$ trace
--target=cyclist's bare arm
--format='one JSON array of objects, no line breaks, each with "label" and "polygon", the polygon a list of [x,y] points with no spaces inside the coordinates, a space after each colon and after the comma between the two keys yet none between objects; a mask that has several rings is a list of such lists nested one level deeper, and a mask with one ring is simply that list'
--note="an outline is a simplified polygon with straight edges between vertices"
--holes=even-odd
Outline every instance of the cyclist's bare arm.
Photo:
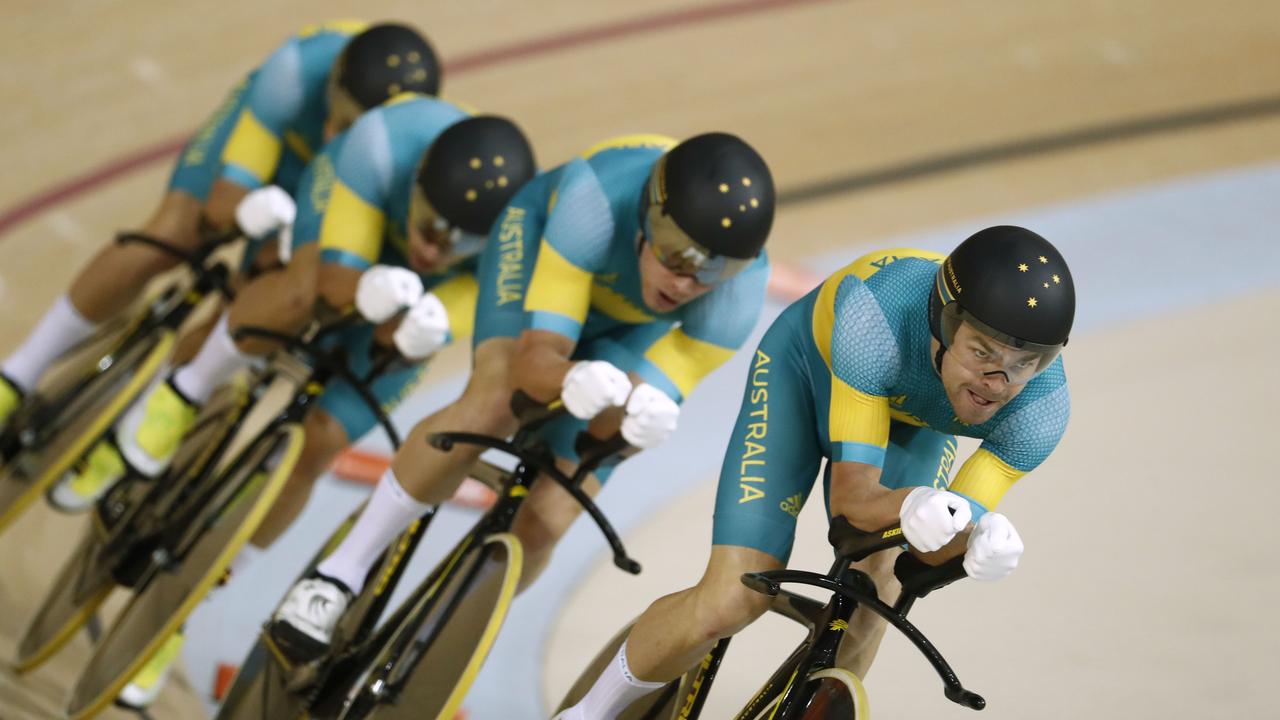
[{"label": "cyclist's bare arm", "polygon": [[518,341],[512,366],[514,385],[540,402],[550,402],[559,397],[565,377],[574,364],[570,359],[576,345],[574,340],[558,333],[544,330],[527,329],[521,335]]},{"label": "cyclist's bare arm", "polygon": [[[855,462],[833,462],[830,492],[830,504],[832,515],[844,515],[855,527],[869,532],[890,526],[898,523],[902,504],[908,494],[916,488],[910,487],[892,490],[880,484],[881,468],[867,464]],[[946,546],[932,553],[924,553],[912,548],[913,554],[928,563],[936,565],[963,554],[966,548],[971,526],[955,536]]]}]

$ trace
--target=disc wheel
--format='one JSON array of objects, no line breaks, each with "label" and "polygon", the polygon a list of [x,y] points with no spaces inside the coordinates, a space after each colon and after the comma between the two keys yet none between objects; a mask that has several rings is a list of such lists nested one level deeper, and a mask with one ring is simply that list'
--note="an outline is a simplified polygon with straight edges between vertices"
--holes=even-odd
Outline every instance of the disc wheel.
[{"label": "disc wheel", "polygon": [[174,332],[166,328],[162,328],[136,342],[127,344],[112,359],[111,364],[63,402],[52,415],[46,428],[52,434],[48,443],[21,453],[0,470],[0,532],[14,520],[98,440],[158,374],[171,354],[175,340]]},{"label": "disc wheel", "polygon": [[[391,667],[385,682],[396,690],[391,703],[367,705],[369,694],[365,692],[340,716],[340,720],[374,719],[379,720],[453,720],[493,643],[514,597],[522,566],[523,547],[514,535],[505,533],[489,536],[480,546],[464,551],[434,591],[428,590],[417,602],[420,609],[431,603],[426,612],[410,612],[370,667]],[[435,640],[423,648],[422,643],[435,632]],[[396,653],[408,641],[403,653]]]},{"label": "disc wheel", "polygon": [[[814,672],[809,675],[805,689],[804,708],[798,717],[804,720],[870,720],[869,702],[864,687],[855,674],[840,668],[831,668]],[[780,694],[771,700],[760,713],[754,716],[754,720],[766,720],[773,717],[781,698]]]},{"label": "disc wheel", "polygon": [[258,528],[296,464],[305,437],[301,425],[289,422],[259,437],[221,473],[220,491],[187,523],[173,547],[176,565],[161,568],[142,591],[127,605],[97,647],[71,693],[66,712],[75,720],[91,717],[104,708],[159,649],[223,576],[233,557]]},{"label": "disc wheel", "polygon": [[87,528],[84,536],[71,556],[62,568],[19,642],[15,670],[20,673],[28,672],[44,662],[61,648],[93,615],[115,586],[110,570],[99,563],[100,536],[96,528]]}]

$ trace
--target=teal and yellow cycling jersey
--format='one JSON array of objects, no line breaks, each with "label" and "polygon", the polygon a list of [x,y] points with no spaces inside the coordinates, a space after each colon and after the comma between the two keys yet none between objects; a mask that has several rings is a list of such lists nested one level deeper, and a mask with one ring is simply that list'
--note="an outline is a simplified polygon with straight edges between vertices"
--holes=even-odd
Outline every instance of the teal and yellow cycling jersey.
[{"label": "teal and yellow cycling jersey", "polygon": [[[481,302],[522,297],[522,326],[555,332],[580,343],[609,335],[631,348],[641,358],[634,371],[679,402],[702,378],[729,358],[748,337],[762,310],[768,275],[768,259],[763,253],[749,268],[692,301],[666,313],[655,312],[643,302],[639,266],[639,202],[654,163],[675,141],[659,135],[634,135],[603,142],[572,161],[540,175],[519,194],[495,226],[487,252],[510,259],[516,236],[523,245],[521,262],[532,269],[523,273],[524,283],[511,284],[512,271]],[[492,334],[487,327],[478,332]]]},{"label": "teal and yellow cycling jersey", "polygon": [[[927,306],[941,254],[899,248],[865,255],[828,278],[823,284],[787,308],[769,328],[753,356],[740,411],[722,466],[715,510],[714,543],[756,548],[785,561],[792,544],[796,516],[809,494],[823,458],[869,464],[882,468],[881,483],[891,489],[922,485],[954,491],[970,500],[975,518],[995,507],[1014,482],[1040,464],[1056,446],[1066,428],[1070,405],[1061,356],[988,421],[980,425],[965,425],[955,415],[933,363]],[[982,438],[982,445],[950,480],[956,453],[955,435]],[[823,481],[830,479],[830,462]]]},{"label": "teal and yellow cycling jersey", "polygon": [[[362,270],[377,264],[409,267],[407,249],[409,202],[419,158],[445,129],[467,116],[466,112],[445,100],[405,93],[362,115],[350,129],[334,138],[306,169],[297,191],[297,215],[293,230],[293,247],[319,243],[321,261]],[[475,259],[437,272],[420,273],[425,288],[437,296],[446,309],[450,326],[449,341],[471,334],[475,314],[477,287],[474,273]],[[362,435],[377,421],[350,386],[340,380],[333,380],[320,400],[320,406],[340,421],[352,441]],[[374,395],[388,407],[407,394],[421,376],[420,367],[401,369],[379,378],[373,385]],[[372,327],[364,326],[343,333],[340,339],[347,347],[352,370],[359,374],[371,368]]]},{"label": "teal and yellow cycling jersey", "polygon": [[303,168],[312,160],[323,144],[323,128],[329,112],[326,87],[333,64],[351,37],[367,27],[365,21],[345,20],[308,26],[285,42],[250,76],[245,90],[243,103],[230,121],[234,123],[220,155],[221,177],[250,189],[271,183],[292,191]]}]

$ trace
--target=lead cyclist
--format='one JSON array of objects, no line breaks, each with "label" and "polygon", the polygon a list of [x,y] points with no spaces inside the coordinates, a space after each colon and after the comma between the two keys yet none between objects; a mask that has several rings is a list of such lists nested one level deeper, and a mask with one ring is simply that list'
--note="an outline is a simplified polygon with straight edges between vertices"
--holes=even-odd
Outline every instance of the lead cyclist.
[{"label": "lead cyclist", "polygon": [[[946,257],[918,250],[885,250],[857,259],[784,311],[768,330],[753,357],[740,414],[720,472],[710,562],[697,586],[658,599],[641,615],[615,657],[581,701],[558,716],[557,720],[612,720],[634,702],[694,667],[718,641],[746,627],[768,609],[770,599],[742,585],[741,574],[783,568],[791,552],[796,520],[825,458],[823,480],[828,512],[869,533],[899,522],[911,551],[934,565],[963,553],[967,575],[987,582],[1005,577],[1017,566],[1024,545],[1007,517],[992,511],[1009,488],[1048,457],[1064,433],[1069,414],[1068,390],[1060,350],[1066,345],[1076,308],[1072,278],[1061,255],[1047,240],[1024,228],[1000,225],[976,232]],[[852,618],[838,663],[861,677],[871,665],[885,628],[882,618],[861,607]],[[872,576],[883,600],[892,604],[901,589],[891,570],[900,550],[884,551],[857,565]],[[956,452],[955,434],[983,441],[949,483]]]}]

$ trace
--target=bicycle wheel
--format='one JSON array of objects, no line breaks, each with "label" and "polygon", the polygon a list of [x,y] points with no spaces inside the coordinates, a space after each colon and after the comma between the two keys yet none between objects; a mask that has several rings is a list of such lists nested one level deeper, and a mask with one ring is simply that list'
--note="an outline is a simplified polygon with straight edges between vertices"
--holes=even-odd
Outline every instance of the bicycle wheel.
[{"label": "bicycle wheel", "polygon": [[92,616],[116,585],[109,568],[104,568],[98,560],[101,547],[101,537],[96,528],[90,527],[69,559],[63,566],[20,640],[14,667],[18,673],[26,673],[40,665],[60,649]]},{"label": "bicycle wheel", "polygon": [[[487,537],[480,546],[467,550],[435,586],[435,593],[429,589],[418,602],[419,609],[430,603],[425,613],[411,612],[370,667],[391,667],[385,682],[396,690],[394,704],[376,704],[369,707],[358,701],[339,716],[341,720],[372,718],[379,720],[453,720],[484,661],[509,610],[522,569],[523,549],[519,539],[508,532]],[[409,645],[402,654],[396,651],[407,640]],[[434,632],[434,639],[429,645],[421,646]]]},{"label": "bicycle wheel", "polygon": [[[869,702],[864,687],[855,674],[840,668],[829,668],[809,674],[804,692],[803,709],[798,717],[804,720],[870,720]],[[779,693],[757,714],[752,716],[752,720],[768,720],[772,718],[784,693]]]},{"label": "bicycle wheel", "polygon": [[167,328],[160,328],[151,334],[123,347],[104,371],[89,380],[79,391],[65,401],[49,421],[53,436],[48,444],[22,453],[0,471],[0,533],[33,502],[101,437],[162,369],[174,346],[175,334]]},{"label": "bicycle wheel", "polygon": [[[130,522],[135,514],[147,510],[146,505],[161,503],[196,475],[235,425],[246,396],[243,388],[233,384],[218,391],[204,407],[178,453],[172,471],[159,482],[174,492],[167,492],[153,487],[149,480],[116,487],[104,502],[111,506],[112,519],[103,520],[103,507],[95,508],[91,516],[93,520],[80,544],[63,566],[20,641],[14,669],[24,673],[41,664],[60,649],[83,626],[121,578],[115,571],[120,555],[116,547],[130,547],[129,536],[137,537]],[[166,515],[166,508],[153,508],[152,514]]]},{"label": "bicycle wheel", "polygon": [[[257,529],[296,464],[305,436],[299,423],[286,423],[257,438],[223,473],[218,494],[190,521],[185,521],[182,534],[173,546],[174,556],[180,560],[175,566],[160,568],[148,585],[126,606],[97,647],[71,693],[66,713],[76,720],[92,717],[109,703],[173,633],[178,630],[192,610],[224,575],[231,560]],[[275,466],[266,467],[277,458]]]}]

